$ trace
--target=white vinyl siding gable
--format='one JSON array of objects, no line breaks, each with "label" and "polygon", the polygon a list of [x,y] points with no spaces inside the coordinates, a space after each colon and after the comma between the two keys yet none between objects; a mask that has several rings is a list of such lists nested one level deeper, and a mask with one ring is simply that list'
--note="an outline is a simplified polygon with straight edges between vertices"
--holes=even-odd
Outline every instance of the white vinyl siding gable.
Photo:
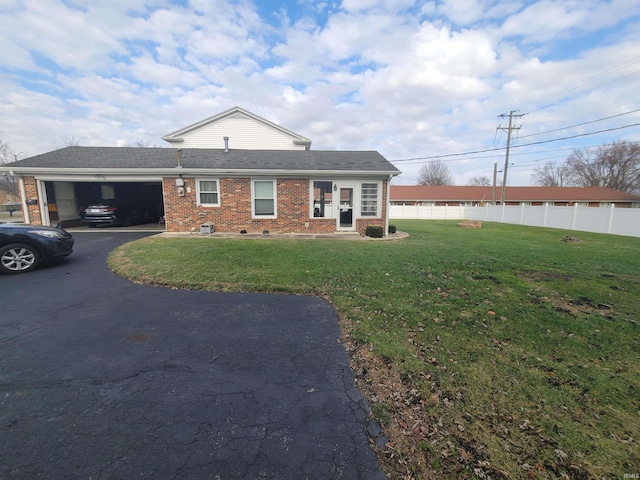
[{"label": "white vinyl siding gable", "polygon": [[296,145],[293,137],[284,132],[241,114],[236,114],[185,133],[180,136],[185,140],[179,144],[179,148],[214,148],[225,149],[224,137],[229,137],[229,149],[270,150],[305,150],[305,145]]}]

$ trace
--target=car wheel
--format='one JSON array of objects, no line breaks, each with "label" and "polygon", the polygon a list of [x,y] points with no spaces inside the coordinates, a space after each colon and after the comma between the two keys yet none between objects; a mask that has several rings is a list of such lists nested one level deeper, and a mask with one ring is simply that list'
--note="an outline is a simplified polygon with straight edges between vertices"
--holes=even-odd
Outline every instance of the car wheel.
[{"label": "car wheel", "polygon": [[39,252],[34,248],[25,244],[13,244],[2,247],[0,250],[0,271],[11,274],[22,273],[30,271],[34,269],[40,264],[41,260]]}]

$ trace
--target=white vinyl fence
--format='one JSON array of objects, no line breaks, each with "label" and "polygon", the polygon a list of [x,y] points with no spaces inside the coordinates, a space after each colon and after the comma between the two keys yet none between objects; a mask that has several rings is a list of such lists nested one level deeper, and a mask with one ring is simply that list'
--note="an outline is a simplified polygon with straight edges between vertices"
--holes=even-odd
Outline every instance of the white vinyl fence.
[{"label": "white vinyl fence", "polygon": [[465,219],[465,211],[466,207],[462,206],[433,206],[411,205],[390,205],[390,219]]},{"label": "white vinyl fence", "polygon": [[609,207],[565,206],[552,206],[547,204],[543,206],[501,206],[487,205],[480,207],[452,206],[434,206],[392,205],[390,211],[390,219],[444,219],[477,220],[552,228],[629,236],[640,237],[640,208],[616,208],[613,204]]}]

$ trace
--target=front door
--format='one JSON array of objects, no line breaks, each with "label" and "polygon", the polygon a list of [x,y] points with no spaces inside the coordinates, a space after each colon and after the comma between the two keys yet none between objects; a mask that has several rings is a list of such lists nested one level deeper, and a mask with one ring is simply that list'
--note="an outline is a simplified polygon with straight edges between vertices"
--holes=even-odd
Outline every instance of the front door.
[{"label": "front door", "polygon": [[337,221],[337,230],[354,230],[355,226],[353,213],[354,207],[354,187],[341,187],[339,190],[339,200],[338,207],[339,209]]}]

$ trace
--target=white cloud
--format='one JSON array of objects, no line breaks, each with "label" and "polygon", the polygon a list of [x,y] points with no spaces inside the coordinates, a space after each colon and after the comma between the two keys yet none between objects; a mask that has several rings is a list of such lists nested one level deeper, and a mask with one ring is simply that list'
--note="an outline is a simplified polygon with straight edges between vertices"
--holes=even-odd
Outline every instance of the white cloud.
[{"label": "white cloud", "polygon": [[574,35],[585,32],[590,32],[615,25],[622,20],[640,14],[640,3],[621,0],[606,2],[594,0],[542,0],[529,5],[521,11],[509,17],[500,28],[500,34],[505,37],[514,36],[523,37],[526,43],[543,43],[558,39],[567,39]]},{"label": "white cloud", "polygon": [[[621,0],[546,0],[519,2],[500,0],[450,0],[417,4],[409,0],[355,0],[289,3],[273,17],[260,18],[258,9],[248,1],[200,0],[178,5],[168,0],[118,0],[86,3],[80,0],[41,0],[27,3],[0,1],[0,22],[10,27],[0,30],[0,92],[1,138],[17,150],[32,155],[60,146],[62,136],[76,136],[83,145],[113,145],[141,140],[161,146],[160,136],[237,105],[312,139],[316,149],[376,149],[392,160],[493,148],[499,114],[515,109],[530,113],[522,119],[521,137],[634,109],[640,83],[639,64],[628,63],[640,55],[640,3]],[[480,158],[448,161],[459,185],[472,176],[492,176],[493,164],[504,162],[503,151]],[[530,175],[516,154],[510,184],[527,184]],[[420,165],[418,161],[397,163],[406,173],[398,181],[411,184]],[[596,144],[612,137],[595,137],[584,140]],[[544,162],[550,155],[540,154],[536,162]],[[638,133],[624,132],[628,138],[638,138]]]},{"label": "white cloud", "polygon": [[485,11],[484,7],[479,0],[444,0],[438,7],[438,11],[450,19],[456,24],[461,25],[469,25],[481,19]]},{"label": "white cloud", "polygon": [[341,8],[348,12],[358,12],[374,10],[383,10],[389,12],[403,11],[414,5],[414,0],[343,0],[341,4]]},{"label": "white cloud", "polygon": [[445,0],[439,2],[435,10],[446,18],[455,25],[466,27],[476,24],[489,23],[509,16],[520,10],[523,5],[523,1],[485,0]]},{"label": "white cloud", "polygon": [[121,47],[115,39],[95,25],[89,22],[87,17],[80,11],[69,8],[62,3],[52,0],[43,0],[36,2],[28,2],[23,10],[17,12],[11,23],[16,27],[11,33],[14,42],[22,46],[27,50],[36,51],[42,56],[62,67],[86,71],[98,68],[101,63],[107,60],[108,53],[113,50],[125,54],[125,49]]}]

